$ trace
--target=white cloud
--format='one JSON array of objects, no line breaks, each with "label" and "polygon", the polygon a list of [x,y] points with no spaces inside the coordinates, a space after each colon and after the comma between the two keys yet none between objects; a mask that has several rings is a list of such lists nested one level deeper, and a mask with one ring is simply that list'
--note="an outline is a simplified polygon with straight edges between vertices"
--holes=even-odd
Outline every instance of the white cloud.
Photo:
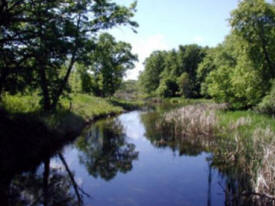
[{"label": "white cloud", "polygon": [[135,68],[131,70],[127,71],[127,75],[125,79],[137,79],[140,71],[142,71],[144,68],[143,63],[145,60],[153,51],[158,50],[165,50],[169,49],[167,42],[165,40],[164,36],[160,34],[156,34],[143,39],[139,38],[131,42],[133,50],[131,51],[134,53],[138,55],[139,61],[135,64]]}]

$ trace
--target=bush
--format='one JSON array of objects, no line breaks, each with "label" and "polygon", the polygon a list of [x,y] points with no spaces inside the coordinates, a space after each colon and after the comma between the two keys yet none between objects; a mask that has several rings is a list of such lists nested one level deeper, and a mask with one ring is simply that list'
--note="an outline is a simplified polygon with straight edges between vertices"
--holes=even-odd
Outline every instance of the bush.
[{"label": "bush", "polygon": [[270,93],[266,96],[265,96],[258,106],[257,108],[260,112],[269,114],[274,115],[275,115],[275,80],[273,80],[272,85],[272,87]]},{"label": "bush", "polygon": [[161,83],[158,89],[157,90],[157,94],[162,97],[172,97],[176,96],[176,95],[179,90],[179,88],[177,84],[173,79],[167,78],[168,79],[164,79]]}]

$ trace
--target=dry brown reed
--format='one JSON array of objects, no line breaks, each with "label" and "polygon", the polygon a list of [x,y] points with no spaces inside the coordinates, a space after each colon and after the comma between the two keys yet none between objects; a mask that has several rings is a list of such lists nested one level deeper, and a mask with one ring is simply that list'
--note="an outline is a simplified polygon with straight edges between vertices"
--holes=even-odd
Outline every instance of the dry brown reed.
[{"label": "dry brown reed", "polygon": [[157,125],[158,128],[163,128],[168,129],[173,131],[173,135],[183,138],[188,137],[198,138],[202,137],[204,138],[209,137],[213,137],[217,131],[218,119],[215,114],[215,110],[227,108],[225,104],[198,104],[196,105],[191,105],[183,107],[165,114],[164,119],[160,121]]},{"label": "dry brown reed", "polygon": [[261,167],[258,168],[256,176],[257,176],[254,181],[254,185],[255,191],[256,193],[267,194],[275,199],[275,133],[268,127],[265,129],[256,129],[253,134],[254,148],[257,149],[254,154],[262,157],[261,162]]}]

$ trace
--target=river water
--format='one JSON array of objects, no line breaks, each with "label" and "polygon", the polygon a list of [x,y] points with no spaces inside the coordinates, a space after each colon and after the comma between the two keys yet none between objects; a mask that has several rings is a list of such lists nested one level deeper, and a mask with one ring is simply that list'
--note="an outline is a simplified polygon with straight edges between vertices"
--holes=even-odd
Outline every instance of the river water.
[{"label": "river water", "polygon": [[[154,206],[192,205],[196,206],[211,205],[224,205],[225,198],[224,183],[226,178],[210,165],[211,154],[205,152],[199,148],[186,148],[180,152],[178,145],[166,144],[157,141],[157,133],[154,137],[154,124],[152,117],[156,117],[156,113],[152,113],[137,111],[126,113],[115,118],[99,121],[90,128],[85,131],[83,135],[76,140],[75,144],[68,145],[63,150],[63,155],[77,183],[89,196],[83,194],[84,205],[105,206],[129,206],[131,205]],[[51,159],[50,167],[64,170],[59,158],[55,157]]]},{"label": "river water", "polygon": [[[152,110],[128,112],[115,117],[98,121],[84,130],[82,134],[73,142],[66,145],[60,150],[51,147],[53,156],[48,155],[38,158],[35,163],[33,160],[19,162],[33,152],[31,151],[15,151],[9,154],[2,152],[7,157],[14,153],[18,156],[14,158],[4,158],[0,165],[11,165],[10,168],[0,168],[0,205],[19,206],[71,206],[75,205],[94,206],[208,206],[223,206],[252,205],[253,199],[244,197],[242,191],[252,191],[251,181],[253,177],[247,175],[245,164],[248,155],[235,154],[235,159],[228,159],[230,148],[236,146],[231,142],[202,138],[184,138],[180,139],[169,135],[165,131],[158,129],[158,124],[162,119],[162,115],[169,109],[164,106]],[[14,159],[9,163],[4,159]]]}]

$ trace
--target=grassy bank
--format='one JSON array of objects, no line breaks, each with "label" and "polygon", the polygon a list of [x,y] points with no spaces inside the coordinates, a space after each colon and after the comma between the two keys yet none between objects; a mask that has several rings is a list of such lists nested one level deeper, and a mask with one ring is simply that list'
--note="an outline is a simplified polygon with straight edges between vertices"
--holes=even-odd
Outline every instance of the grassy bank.
[{"label": "grassy bank", "polygon": [[15,116],[20,115],[24,115],[24,118],[36,118],[43,122],[50,129],[56,130],[60,133],[66,134],[71,133],[79,133],[87,123],[102,118],[114,115],[119,114],[125,111],[139,108],[143,104],[135,101],[127,101],[118,99],[110,98],[101,98],[83,94],[75,94],[67,98],[61,99],[60,103],[58,106],[57,111],[53,114],[49,114],[41,112],[41,108],[39,102],[39,97],[36,95],[29,96],[27,95],[13,95],[15,96],[8,95],[4,96],[2,100],[1,107],[7,114]]},{"label": "grassy bank", "polygon": [[[94,117],[111,113],[119,113],[123,111],[123,108],[111,104],[108,100],[101,98],[96,97],[83,94],[76,94],[72,95],[68,98],[61,99],[60,104],[58,106],[57,113],[59,112],[70,111],[80,116],[84,119],[89,119]],[[36,95],[29,96],[24,94],[24,96],[20,95],[10,96],[12,95],[5,95],[3,99],[2,107],[8,112],[14,114],[18,113],[22,114],[33,113],[40,113],[41,109],[39,103],[39,97]]]},{"label": "grassy bank", "polygon": [[61,100],[55,113],[49,114],[42,112],[39,102],[39,97],[36,95],[28,96],[14,95],[16,96],[7,95],[3,97],[0,107],[0,160],[3,162],[5,171],[1,171],[6,175],[13,174],[23,171],[28,168],[36,167],[42,161],[50,157],[61,148],[66,143],[73,140],[80,135],[86,124],[99,118],[107,117],[111,115],[119,114],[129,109],[137,108],[141,104],[131,101],[124,101],[117,99],[107,99],[81,94],[77,94]]}]

